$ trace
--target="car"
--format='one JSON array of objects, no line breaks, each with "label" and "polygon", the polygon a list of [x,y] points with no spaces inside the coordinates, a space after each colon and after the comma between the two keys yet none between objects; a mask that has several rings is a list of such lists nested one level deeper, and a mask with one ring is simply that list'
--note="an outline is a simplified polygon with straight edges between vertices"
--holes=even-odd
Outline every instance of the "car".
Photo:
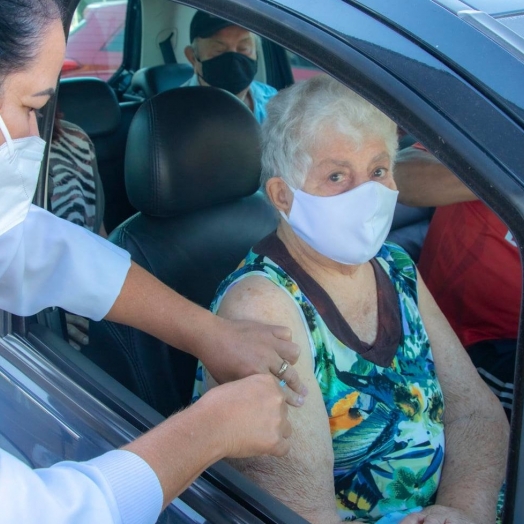
[{"label": "car", "polygon": [[[179,3],[169,1],[129,0],[137,9],[127,9],[124,50],[118,74],[105,84],[118,108],[113,127],[93,125],[102,106],[89,105],[84,78],[68,79],[59,86],[58,99],[65,116],[88,129],[96,148],[106,195],[106,214],[111,217],[112,240],[118,242],[119,224],[137,215],[126,194],[124,170],[127,131],[145,99],[130,90],[132,75],[138,69],[162,65],[164,60],[157,43],[168,40],[177,60],[181,61],[194,8],[203,9],[251,29],[262,37],[263,61],[258,74],[280,90],[294,80],[288,52],[330,74],[371,101],[457,174],[475,193],[505,221],[519,247],[524,245],[524,49],[524,2],[517,0],[388,0],[325,0],[321,3],[298,0],[185,0]],[[193,362],[137,332],[131,334],[143,350],[130,359],[125,337],[112,338],[116,327],[102,324],[98,346],[79,353],[68,344],[63,329],[63,311],[51,309],[27,319],[0,312],[0,445],[34,467],[46,466],[63,459],[83,460],[124,444],[163,419],[172,410],[181,385],[190,387]],[[304,520],[221,461],[204,472],[160,517],[159,522],[191,522],[300,523]],[[524,452],[522,428],[524,391],[522,381],[517,379],[507,474],[504,524],[524,523]],[[198,222],[213,215],[215,210],[204,206],[176,219],[192,221],[194,236],[206,233]],[[189,263],[174,277],[182,293],[200,277],[197,265]],[[225,269],[217,266],[205,296],[191,297],[206,306]],[[139,233],[144,237],[154,236],[158,217],[142,220],[148,227]],[[49,141],[53,108],[51,103],[41,123]],[[37,203],[45,206],[45,176],[43,172],[37,193]],[[159,385],[172,391],[171,405],[166,403]],[[519,346],[517,370],[520,377],[524,354]],[[205,254],[205,263],[214,268],[211,253]],[[414,216],[413,222],[428,220],[428,214]],[[78,0],[64,0],[72,9]],[[188,402],[186,390],[179,402]],[[224,240],[212,230],[217,242]],[[135,257],[144,266],[149,261]],[[103,123],[111,120],[104,112]],[[228,268],[239,261],[230,259]]]},{"label": "car", "polygon": [[67,52],[62,69],[61,77],[95,76],[104,80],[108,80],[118,68],[122,62],[122,52],[124,40],[124,35],[127,0],[113,2],[95,3],[87,5],[82,14],[82,20],[71,30],[68,40]]}]

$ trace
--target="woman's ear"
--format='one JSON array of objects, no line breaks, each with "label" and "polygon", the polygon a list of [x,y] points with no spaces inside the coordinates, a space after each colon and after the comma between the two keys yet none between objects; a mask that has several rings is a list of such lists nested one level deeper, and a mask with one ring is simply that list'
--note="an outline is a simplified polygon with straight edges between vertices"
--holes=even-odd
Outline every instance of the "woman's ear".
[{"label": "woman's ear", "polygon": [[266,192],[270,200],[277,209],[278,210],[283,212],[287,215],[289,215],[293,199],[293,194],[289,187],[281,177],[271,177],[266,183]]}]

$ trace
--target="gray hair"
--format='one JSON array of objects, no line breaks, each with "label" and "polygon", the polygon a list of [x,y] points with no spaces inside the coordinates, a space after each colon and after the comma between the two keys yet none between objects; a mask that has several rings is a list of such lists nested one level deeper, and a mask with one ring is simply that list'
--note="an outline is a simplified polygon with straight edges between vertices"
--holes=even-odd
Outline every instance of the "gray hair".
[{"label": "gray hair", "polygon": [[267,181],[273,177],[280,177],[293,188],[300,189],[304,184],[312,159],[308,151],[314,144],[320,140],[325,129],[334,127],[352,140],[357,148],[366,140],[372,138],[383,139],[393,164],[398,146],[397,129],[396,124],[373,105],[339,82],[327,75],[322,74],[296,84],[279,92],[267,105],[267,117],[262,126],[262,163],[261,184],[264,189]]}]

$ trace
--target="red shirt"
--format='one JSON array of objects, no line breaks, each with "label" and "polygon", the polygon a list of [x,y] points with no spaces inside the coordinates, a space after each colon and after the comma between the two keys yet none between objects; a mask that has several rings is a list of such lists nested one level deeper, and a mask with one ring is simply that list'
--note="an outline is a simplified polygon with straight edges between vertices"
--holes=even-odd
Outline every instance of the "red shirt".
[{"label": "red shirt", "polygon": [[465,347],[483,340],[504,339],[516,339],[520,312],[521,288],[521,267],[518,249],[512,235],[496,215],[480,201],[472,201],[437,208],[431,222],[418,265],[421,274],[433,296]]}]

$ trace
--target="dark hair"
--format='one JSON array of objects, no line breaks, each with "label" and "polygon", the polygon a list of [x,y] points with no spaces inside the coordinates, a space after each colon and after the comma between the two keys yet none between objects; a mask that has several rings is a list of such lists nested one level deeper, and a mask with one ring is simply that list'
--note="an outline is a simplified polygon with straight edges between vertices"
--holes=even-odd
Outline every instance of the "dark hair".
[{"label": "dark hair", "polygon": [[36,55],[39,43],[50,20],[60,20],[62,16],[62,7],[57,0],[0,0],[0,89],[7,75],[25,69]]}]

